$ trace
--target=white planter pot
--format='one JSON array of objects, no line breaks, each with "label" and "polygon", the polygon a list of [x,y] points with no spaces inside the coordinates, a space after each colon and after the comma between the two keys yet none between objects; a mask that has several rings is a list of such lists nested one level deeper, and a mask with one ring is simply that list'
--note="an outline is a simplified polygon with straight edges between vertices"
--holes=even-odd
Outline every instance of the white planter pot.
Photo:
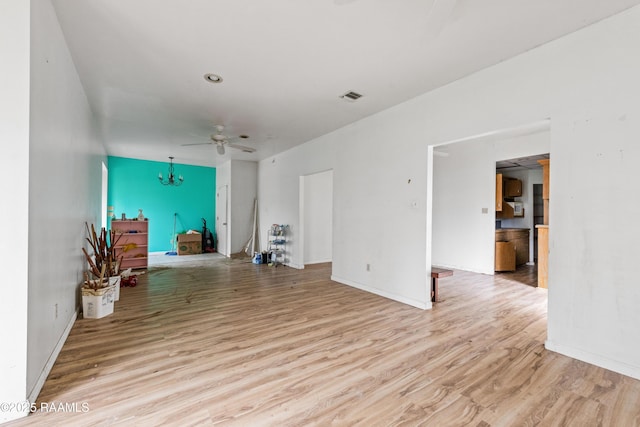
[{"label": "white planter pot", "polygon": [[83,317],[97,319],[104,317],[113,313],[114,307],[114,302],[115,288],[113,284],[96,290],[89,288],[82,287]]}]

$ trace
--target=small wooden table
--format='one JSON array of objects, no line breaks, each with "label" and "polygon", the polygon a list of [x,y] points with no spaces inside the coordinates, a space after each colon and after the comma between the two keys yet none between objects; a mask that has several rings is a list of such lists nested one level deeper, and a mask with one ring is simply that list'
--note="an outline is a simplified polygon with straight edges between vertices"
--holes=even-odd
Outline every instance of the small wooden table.
[{"label": "small wooden table", "polygon": [[431,270],[431,302],[438,302],[438,279],[444,277],[452,276],[454,271],[440,268],[432,267]]}]

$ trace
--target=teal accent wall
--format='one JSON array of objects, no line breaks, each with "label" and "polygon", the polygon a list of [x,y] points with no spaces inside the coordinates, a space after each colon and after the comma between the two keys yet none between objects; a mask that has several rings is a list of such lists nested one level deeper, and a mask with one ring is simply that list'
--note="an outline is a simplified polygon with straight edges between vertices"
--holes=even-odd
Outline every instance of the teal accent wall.
[{"label": "teal accent wall", "polygon": [[141,208],[145,217],[149,219],[149,252],[170,251],[172,247],[174,220],[174,213],[176,213],[176,233],[192,229],[202,232],[202,217],[207,221],[207,227],[214,233],[216,174],[216,169],[211,167],[192,166],[174,163],[175,174],[184,176],[184,183],[178,187],[161,185],[157,174],[162,173],[164,178],[168,175],[169,163],[140,160],[109,156],[108,161],[108,206],[113,207],[116,218],[120,219],[123,212],[127,218],[136,218]]}]

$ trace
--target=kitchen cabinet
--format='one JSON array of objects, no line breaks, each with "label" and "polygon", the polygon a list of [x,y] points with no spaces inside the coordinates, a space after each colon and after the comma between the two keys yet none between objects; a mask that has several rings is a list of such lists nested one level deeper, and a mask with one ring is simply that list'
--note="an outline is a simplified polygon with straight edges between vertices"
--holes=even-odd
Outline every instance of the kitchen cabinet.
[{"label": "kitchen cabinet", "polygon": [[548,288],[548,232],[549,230],[548,225],[537,225],[538,235],[538,249],[539,253],[538,260],[538,287],[544,288]]},{"label": "kitchen cabinet", "polygon": [[496,174],[496,201],[495,199],[496,209],[495,207],[496,212],[502,212],[503,208],[503,183],[502,174]]},{"label": "kitchen cabinet", "polygon": [[515,245],[511,242],[504,242],[495,242],[495,271],[515,271],[516,267],[516,252]]},{"label": "kitchen cabinet", "polygon": [[544,159],[542,160],[538,160],[538,163],[542,166],[543,170],[543,180],[542,195],[544,207],[544,216],[543,223],[547,225],[549,224],[549,186],[550,164],[550,159]]},{"label": "kitchen cabinet", "polygon": [[522,181],[518,179],[511,178],[505,177],[504,180],[504,198],[521,197],[522,195]]},{"label": "kitchen cabinet", "polygon": [[544,209],[543,225],[537,225],[538,237],[538,287],[544,288],[548,288],[548,265],[549,243],[549,239],[548,235],[549,231],[549,191],[550,159],[544,159],[537,162],[543,166],[543,186],[542,190]]},{"label": "kitchen cabinet", "polygon": [[135,220],[112,220],[111,224],[111,228],[116,234],[115,252],[118,259],[122,256],[122,261],[120,266],[120,270],[143,268],[147,268],[148,264],[148,220],[141,221]]},{"label": "kitchen cabinet", "polygon": [[[495,239],[496,243],[501,242],[508,242],[512,244],[515,250],[515,266],[526,264],[529,260],[529,242],[530,230],[523,228],[507,228],[505,229],[496,229],[495,234]],[[498,257],[496,252],[496,262]]]},{"label": "kitchen cabinet", "polygon": [[524,215],[523,209],[518,209],[517,202],[514,202],[513,197],[522,197],[522,181],[518,179],[507,177],[498,173],[496,176],[496,219],[506,219]]}]

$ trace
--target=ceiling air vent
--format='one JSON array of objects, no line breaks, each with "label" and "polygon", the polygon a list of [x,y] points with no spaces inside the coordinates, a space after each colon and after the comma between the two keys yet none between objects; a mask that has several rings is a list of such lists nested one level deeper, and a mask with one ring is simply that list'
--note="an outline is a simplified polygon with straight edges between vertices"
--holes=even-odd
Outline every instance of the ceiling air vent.
[{"label": "ceiling air vent", "polygon": [[339,97],[348,101],[355,101],[362,97],[363,95],[353,91],[349,91]]}]

